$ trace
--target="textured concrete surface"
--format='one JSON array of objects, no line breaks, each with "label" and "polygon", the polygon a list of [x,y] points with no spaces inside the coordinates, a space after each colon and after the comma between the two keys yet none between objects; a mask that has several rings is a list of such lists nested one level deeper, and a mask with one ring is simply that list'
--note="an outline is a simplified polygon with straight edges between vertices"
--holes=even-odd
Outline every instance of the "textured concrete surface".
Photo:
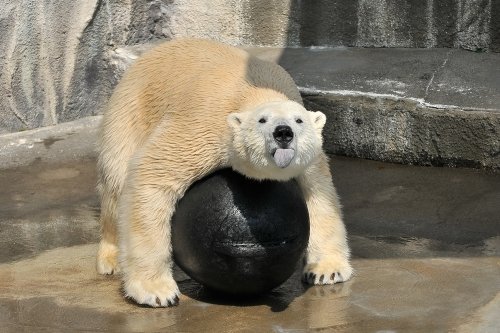
[{"label": "textured concrete surface", "polygon": [[[33,151],[34,159],[19,159],[20,166],[4,163],[0,175],[0,332],[108,331],[131,332],[163,331],[192,332],[298,332],[321,331],[350,332],[498,332],[500,328],[500,198],[500,175],[480,170],[407,166],[340,157],[332,158],[331,167],[343,205],[357,275],[350,281],[340,285],[308,288],[300,283],[298,273],[291,277],[286,283],[267,295],[247,300],[226,298],[210,293],[177,269],[175,275],[183,295],[179,307],[167,309],[152,309],[139,307],[122,299],[118,278],[99,276],[95,270],[95,253],[97,248],[99,203],[94,189],[96,179],[94,138],[85,126],[71,135],[43,143],[44,139],[58,136],[51,132],[25,133],[28,139],[36,135],[43,142],[35,145],[19,145],[14,156],[27,156],[26,152]],[[58,162],[50,150],[68,152],[79,149],[78,135],[81,139],[81,153],[73,160],[64,158]]]},{"label": "textured concrete surface", "polygon": [[0,170],[15,167],[36,164],[43,160],[45,162],[57,162],[59,163],[84,158],[97,156],[96,139],[99,134],[99,125],[103,116],[93,116],[65,123],[41,128],[28,131],[0,135]]},{"label": "textured concrete surface", "polygon": [[117,47],[146,43],[154,40],[188,36],[216,39],[233,45],[276,46],[345,46],[368,47],[438,47],[461,48],[476,51],[500,51],[500,2],[495,0],[362,0],[322,1],[214,0],[124,0],[58,1],[57,5],[52,1],[4,0],[0,13],[0,133],[12,132],[65,122],[100,113],[116,81],[113,63],[113,57]]}]

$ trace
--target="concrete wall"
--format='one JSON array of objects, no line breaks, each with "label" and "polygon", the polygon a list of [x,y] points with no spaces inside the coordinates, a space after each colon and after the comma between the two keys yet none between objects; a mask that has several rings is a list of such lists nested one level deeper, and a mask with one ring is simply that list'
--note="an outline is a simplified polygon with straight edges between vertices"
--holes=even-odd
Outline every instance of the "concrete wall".
[{"label": "concrete wall", "polygon": [[168,39],[181,36],[193,36],[217,39],[231,44],[246,45],[303,46],[418,47],[454,47],[480,51],[500,51],[500,0],[344,0],[340,1],[260,0],[91,0],[84,1],[17,0],[3,0],[0,13],[0,133],[13,132],[77,119],[85,116],[99,114],[118,78],[115,59],[120,57],[117,46],[140,44],[158,39]]},{"label": "concrete wall", "polygon": [[[251,41],[256,44],[282,46],[281,41],[286,40],[286,45],[303,46],[346,46],[369,47],[446,47],[463,48],[474,51],[483,50],[500,51],[500,1],[496,0],[353,0],[333,1],[329,0],[303,1],[298,0],[280,1],[256,0],[248,8],[248,25]],[[288,24],[283,26],[283,16],[288,18]]]}]

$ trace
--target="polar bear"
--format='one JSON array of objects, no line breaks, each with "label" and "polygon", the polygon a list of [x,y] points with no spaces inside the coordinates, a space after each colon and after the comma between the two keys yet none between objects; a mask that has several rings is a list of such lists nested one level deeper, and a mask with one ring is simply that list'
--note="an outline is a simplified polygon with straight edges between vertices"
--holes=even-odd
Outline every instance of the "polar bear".
[{"label": "polar bear", "polygon": [[101,237],[97,258],[97,271],[102,274],[122,273],[124,294],[140,304],[156,307],[175,306],[179,300],[179,289],[172,275],[172,257],[170,221],[177,202],[192,183],[218,169],[229,167],[251,178],[283,181],[295,178],[302,189],[310,215],[310,238],[306,253],[303,274],[304,281],[311,284],[330,284],[345,281],[351,277],[350,254],[338,199],[332,181],[327,158],[322,149],[322,129],[326,120],[322,112],[309,112],[303,106],[299,92],[291,77],[279,65],[260,60],[237,48],[206,40],[185,39],[166,42],[152,49],[132,65],[114,91],[103,119],[98,166],[99,175],[98,186],[101,198]]}]

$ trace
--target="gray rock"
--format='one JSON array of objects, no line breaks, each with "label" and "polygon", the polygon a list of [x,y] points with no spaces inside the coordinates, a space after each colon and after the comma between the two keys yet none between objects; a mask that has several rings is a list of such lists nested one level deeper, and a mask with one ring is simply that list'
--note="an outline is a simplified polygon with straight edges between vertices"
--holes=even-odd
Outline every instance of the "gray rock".
[{"label": "gray rock", "polygon": [[500,112],[477,111],[471,112],[458,109],[440,108],[426,105],[413,100],[387,98],[376,96],[345,96],[332,93],[319,94],[308,93],[303,96],[307,108],[322,111],[327,115],[328,121],[324,129],[325,147],[328,153],[397,163],[422,165],[500,169]]}]

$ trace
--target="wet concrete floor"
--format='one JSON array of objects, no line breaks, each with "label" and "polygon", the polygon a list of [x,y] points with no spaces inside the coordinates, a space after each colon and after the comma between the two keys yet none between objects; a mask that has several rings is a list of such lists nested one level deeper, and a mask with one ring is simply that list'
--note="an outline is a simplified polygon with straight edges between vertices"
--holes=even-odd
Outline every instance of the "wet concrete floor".
[{"label": "wet concrete floor", "polygon": [[226,298],[206,290],[177,269],[176,277],[183,295],[179,307],[164,309],[143,308],[124,300],[121,295],[119,278],[98,276],[94,268],[98,229],[97,220],[99,205],[95,191],[95,162],[93,158],[50,165],[38,159],[31,165],[0,171],[0,332],[56,332],[89,331],[139,332],[154,331],[185,332],[437,332],[500,332],[500,175],[476,170],[406,166],[361,160],[336,157],[331,160],[335,183],[342,199],[356,274],[351,281],[333,286],[307,287],[300,283],[298,272],[273,292],[255,299],[241,300]]}]

